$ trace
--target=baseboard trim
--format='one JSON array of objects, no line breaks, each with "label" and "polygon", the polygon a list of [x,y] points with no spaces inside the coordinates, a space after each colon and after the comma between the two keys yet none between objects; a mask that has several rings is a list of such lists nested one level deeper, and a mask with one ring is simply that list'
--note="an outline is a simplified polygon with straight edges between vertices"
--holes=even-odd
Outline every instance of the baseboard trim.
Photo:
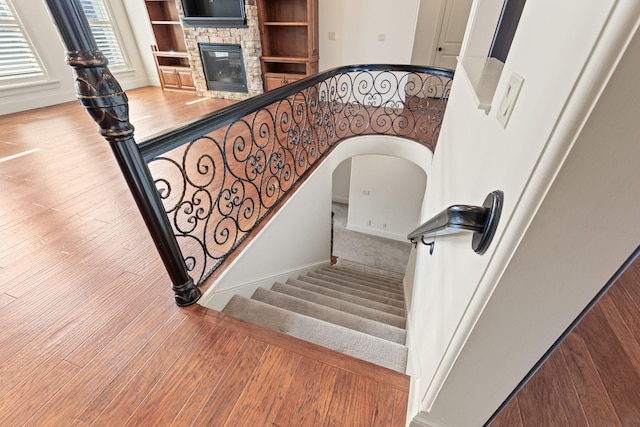
[{"label": "baseboard trim", "polygon": [[257,288],[261,287],[270,288],[276,282],[280,282],[284,283],[287,279],[296,277],[307,273],[330,265],[330,260],[309,264],[292,269],[282,271],[263,276],[249,282],[227,286],[224,289],[216,290],[215,284],[202,296],[197,303],[211,309],[220,311],[234,295],[239,295],[250,298]]},{"label": "baseboard trim", "polygon": [[450,427],[446,425],[433,420],[428,417],[425,413],[421,412],[415,417],[410,421],[409,427]]},{"label": "baseboard trim", "polygon": [[404,242],[408,242],[406,235],[399,234],[386,232],[382,230],[372,227],[363,227],[347,223],[346,225],[346,229],[352,231],[363,233],[394,240]]},{"label": "baseboard trim", "polygon": [[349,197],[345,198],[337,196],[333,196],[332,198],[332,202],[334,202],[344,204],[349,204]]}]

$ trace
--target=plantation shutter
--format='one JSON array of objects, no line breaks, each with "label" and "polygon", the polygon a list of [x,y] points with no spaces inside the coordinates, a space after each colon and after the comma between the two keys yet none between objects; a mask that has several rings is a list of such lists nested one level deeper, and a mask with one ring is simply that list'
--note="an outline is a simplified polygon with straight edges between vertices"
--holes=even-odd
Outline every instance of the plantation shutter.
[{"label": "plantation shutter", "polygon": [[109,68],[116,68],[126,66],[126,62],[119,42],[112,24],[110,16],[104,0],[82,0],[80,1],[99,49],[109,61]]},{"label": "plantation shutter", "polygon": [[44,74],[41,66],[33,51],[31,46],[8,4],[7,0],[0,0],[0,80],[8,78],[37,76]]}]

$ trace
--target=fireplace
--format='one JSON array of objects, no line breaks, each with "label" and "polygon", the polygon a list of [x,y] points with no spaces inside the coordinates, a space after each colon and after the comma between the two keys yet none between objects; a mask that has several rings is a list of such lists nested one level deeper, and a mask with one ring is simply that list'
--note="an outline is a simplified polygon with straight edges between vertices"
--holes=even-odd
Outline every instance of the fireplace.
[{"label": "fireplace", "polygon": [[241,46],[232,44],[200,44],[199,46],[207,87],[210,91],[218,91],[248,93],[247,82]]},{"label": "fireplace", "polygon": [[[235,0],[244,2],[244,9],[246,20],[246,26],[242,26],[227,28],[217,28],[210,25],[202,26],[195,26],[188,24],[184,26],[185,42],[194,80],[198,95],[214,98],[236,100],[244,100],[263,93],[260,59],[262,54],[259,29],[257,8],[255,0]],[[230,45],[241,48],[241,52],[231,54],[226,58],[237,64],[236,58],[240,58],[246,80],[245,84],[234,81],[239,79],[234,75],[228,76],[226,83],[234,83],[229,91],[226,84],[212,84],[210,77],[216,77],[211,73],[212,67],[205,76],[205,60],[211,60],[215,63],[222,63],[226,60],[223,54],[219,57],[208,54],[203,54],[201,48],[209,45]],[[183,2],[177,2],[178,6],[183,6]],[[182,9],[179,15],[184,16]],[[237,70],[237,66],[232,66],[235,70]],[[221,0],[212,0],[216,2]]]}]

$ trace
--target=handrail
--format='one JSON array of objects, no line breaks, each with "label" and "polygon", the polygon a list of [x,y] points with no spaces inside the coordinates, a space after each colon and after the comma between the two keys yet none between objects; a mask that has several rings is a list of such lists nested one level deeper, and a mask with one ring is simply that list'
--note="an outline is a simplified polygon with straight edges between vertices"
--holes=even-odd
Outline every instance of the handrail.
[{"label": "handrail", "polygon": [[68,63],[75,69],[78,98],[100,127],[100,132],[109,143],[170,277],[177,304],[183,306],[193,304],[201,295],[198,286],[236,250],[341,141],[355,136],[370,135],[392,135],[412,140],[434,151],[454,72],[438,68],[403,65],[361,65],[338,67],[255,97],[152,136],[137,144],[133,137],[133,127],[129,121],[127,96],[109,70],[104,56],[97,49],[79,0],[45,0],[67,48]]},{"label": "handrail", "polygon": [[433,253],[434,243],[427,243],[424,239],[467,231],[473,232],[472,247],[476,253],[483,254],[489,246],[497,228],[502,208],[504,195],[502,191],[496,190],[487,196],[482,206],[462,205],[452,205],[430,219],[410,233],[407,237],[411,243],[416,244],[419,240],[426,245],[430,245],[430,253]]},{"label": "handrail", "polygon": [[[139,142],[140,150],[147,161],[204,134],[233,123],[250,114],[286,99],[293,95],[303,93],[304,91],[342,75],[347,75],[351,73],[400,72],[411,74],[425,74],[442,78],[441,85],[444,89],[442,94],[437,98],[447,99],[450,88],[450,81],[454,75],[454,71],[442,68],[412,65],[388,64],[363,64],[357,65],[340,66],[315,75],[309,76],[292,83],[264,93],[168,129],[158,134],[147,137]],[[434,88],[422,88],[423,92],[435,90]],[[426,144],[433,151],[435,147],[435,140],[432,145]],[[416,94],[421,91],[415,90]],[[369,99],[372,103],[376,101]]]}]

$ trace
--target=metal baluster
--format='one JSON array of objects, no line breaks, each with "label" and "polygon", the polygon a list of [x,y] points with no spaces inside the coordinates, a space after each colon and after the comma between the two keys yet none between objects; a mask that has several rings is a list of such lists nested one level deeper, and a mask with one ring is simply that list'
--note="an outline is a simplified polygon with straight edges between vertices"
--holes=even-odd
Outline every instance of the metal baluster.
[{"label": "metal baluster", "polygon": [[134,128],[129,121],[127,96],[107,67],[108,61],[98,49],[83,10],[78,0],[45,0],[67,50],[67,63],[75,70],[77,96],[89,114],[100,127],[99,132],[110,144],[127,183],[148,228],[171,280],[176,302],[180,306],[192,305],[202,294],[189,275],[182,255],[174,236],[148,168],[141,155],[133,136]]}]

